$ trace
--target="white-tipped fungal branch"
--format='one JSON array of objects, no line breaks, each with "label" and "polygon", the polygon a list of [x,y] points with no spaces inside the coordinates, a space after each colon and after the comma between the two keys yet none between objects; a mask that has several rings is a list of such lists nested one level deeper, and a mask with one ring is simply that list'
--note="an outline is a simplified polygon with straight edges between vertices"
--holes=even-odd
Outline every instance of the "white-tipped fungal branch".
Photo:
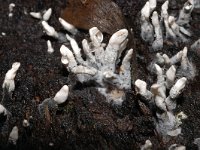
[{"label": "white-tipped fungal branch", "polygon": [[53,99],[57,104],[61,104],[65,102],[67,100],[69,91],[69,87],[66,85],[64,85],[56,94],[54,98]]},{"label": "white-tipped fungal branch", "polygon": [[54,52],[54,49],[53,48],[50,40],[48,40],[47,43],[47,52],[50,54]]},{"label": "white-tipped fungal branch", "polygon": [[[148,0],[144,6],[141,11],[141,36],[144,41],[148,42],[153,45],[152,46],[153,50],[157,51],[162,49],[163,45],[163,41],[168,39],[172,40],[176,42],[186,42],[189,40],[186,38],[191,36],[191,34],[187,29],[186,30],[184,25],[189,23],[191,19],[191,13],[194,7],[194,3],[193,0],[188,0],[185,4],[182,10],[180,11],[179,18],[177,19],[173,16],[169,16],[168,12],[168,8],[169,2],[168,0],[164,2],[161,8],[161,16],[160,20],[156,11],[154,11],[156,8],[156,0]],[[159,24],[164,24],[165,28],[161,28]],[[154,37],[154,31],[155,33],[155,40]],[[152,16],[150,20],[150,18],[151,14]]]},{"label": "white-tipped fungal branch", "polygon": [[[136,92],[149,102],[153,102],[156,107],[157,107],[156,116],[157,117],[156,124],[156,128],[159,134],[160,133],[165,138],[173,136],[176,136],[181,133],[181,129],[180,125],[182,124],[181,120],[187,118],[186,114],[180,113],[175,116],[174,114],[174,110],[176,109],[177,104],[176,100],[180,94],[181,94],[185,87],[187,82],[187,76],[186,77],[184,73],[187,69],[187,73],[188,75],[188,68],[190,68],[191,72],[195,72],[194,67],[190,67],[192,66],[187,57],[187,49],[186,47],[181,51],[179,52],[174,56],[170,58],[166,55],[162,55],[159,53],[157,53],[156,58],[156,60],[153,65],[154,65],[152,73],[153,72],[155,72],[157,76],[157,82],[151,86],[151,91],[147,90],[147,83],[139,79],[135,81],[135,84]],[[177,72],[179,77],[182,77],[178,79],[177,79]],[[158,64],[162,64],[162,68],[158,65]],[[189,75],[188,78],[190,78]]]},{"label": "white-tipped fungal branch", "polygon": [[153,27],[154,25],[155,37],[156,37],[154,43],[153,41],[152,48],[156,51],[161,50],[163,47],[163,40],[162,33],[159,20],[158,15],[156,11],[154,11],[152,17],[151,16]]},{"label": "white-tipped fungal branch", "polygon": [[9,6],[9,12],[8,16],[11,17],[13,16],[13,12],[15,5],[14,3],[10,3]]},{"label": "white-tipped fungal branch", "polygon": [[50,8],[47,10],[46,10],[42,17],[42,18],[44,21],[48,21],[50,18],[52,13],[52,9]]},{"label": "white-tipped fungal branch", "polygon": [[78,31],[73,25],[65,21],[64,19],[60,18],[59,19],[60,24],[64,27],[63,28],[72,34],[75,35]]},{"label": "white-tipped fungal branch", "polygon": [[3,89],[7,89],[9,93],[14,91],[15,89],[15,84],[14,79],[18,70],[20,66],[20,63],[18,62],[16,62],[12,64],[12,68],[6,73],[4,81],[2,87]]},{"label": "white-tipped fungal branch", "polygon": [[182,9],[180,10],[179,17],[178,16],[177,24],[182,25],[180,26],[188,24],[191,18],[191,13],[194,7],[194,0],[188,0],[184,5]]},{"label": "white-tipped fungal branch", "polygon": [[30,12],[30,15],[34,18],[38,19],[42,19],[42,14],[39,12]]},{"label": "white-tipped fungal branch", "polygon": [[18,127],[16,126],[14,126],[9,136],[9,137],[8,141],[13,144],[16,145],[17,141],[19,137],[18,132]]},{"label": "white-tipped fungal branch", "polygon": [[48,21],[50,19],[52,12],[52,8],[49,8],[49,9],[42,12],[30,12],[30,14],[33,18],[40,19],[44,21]]},{"label": "white-tipped fungal branch", "polygon": [[5,107],[4,106],[0,104],[0,115],[6,116],[8,113]]},{"label": "white-tipped fungal branch", "polygon": [[38,108],[41,115],[42,117],[45,113],[45,111],[46,109],[51,110],[56,110],[58,107],[58,105],[65,103],[68,97],[69,91],[69,87],[66,85],[64,85],[56,94],[53,98],[48,98],[44,100],[41,104],[39,104]]},{"label": "white-tipped fungal branch", "polygon": [[131,49],[128,51],[121,63],[120,69],[116,71],[117,64],[120,60],[119,59],[122,53],[125,49],[128,41],[127,36],[128,38],[128,32],[125,28],[118,31],[112,35],[106,48],[104,43],[102,43],[103,39],[103,35],[99,29],[94,27],[89,30],[91,42],[88,42],[85,38],[82,42],[83,51],[86,56],[86,60],[83,59],[81,53],[81,49],[73,38],[66,34],[68,40],[70,41],[71,46],[73,53],[64,45],[61,46],[60,51],[62,56],[61,61],[63,64],[67,66],[67,70],[77,75],[79,82],[85,82],[89,80],[92,80],[96,82],[98,86],[98,90],[104,95],[106,96],[108,102],[112,101],[116,104],[122,104],[124,97],[124,89],[130,89],[131,87],[130,61],[132,56],[133,50]]},{"label": "white-tipped fungal branch", "polygon": [[150,140],[146,140],[144,145],[142,145],[140,150],[152,150],[153,145],[152,144]]},{"label": "white-tipped fungal branch", "polygon": [[57,39],[59,36],[57,31],[45,21],[42,21],[42,25],[47,35],[53,37]]}]

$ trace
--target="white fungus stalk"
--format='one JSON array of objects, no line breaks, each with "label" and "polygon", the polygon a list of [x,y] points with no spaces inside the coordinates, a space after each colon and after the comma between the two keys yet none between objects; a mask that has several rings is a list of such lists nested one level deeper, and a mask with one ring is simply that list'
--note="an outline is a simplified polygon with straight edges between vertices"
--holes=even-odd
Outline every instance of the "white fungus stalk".
[{"label": "white fungus stalk", "polygon": [[190,48],[192,51],[196,51],[196,53],[199,49],[200,51],[200,39],[199,39],[193,43]]},{"label": "white fungus stalk", "polygon": [[147,90],[147,86],[146,82],[139,79],[138,78],[135,82],[135,91],[145,98],[145,99],[150,100],[152,97],[152,93],[151,92]]},{"label": "white fungus stalk", "polygon": [[172,30],[169,25],[168,18],[169,17],[168,13],[168,9],[169,1],[168,0],[166,1],[165,2],[162,6],[161,9],[162,7],[161,14],[162,20],[164,20],[164,24],[166,29],[166,37],[167,39],[170,38],[174,40],[175,40],[176,36],[174,32]]},{"label": "white fungus stalk", "polygon": [[75,74],[86,74],[94,76],[97,72],[98,71],[94,68],[89,68],[84,66],[78,65],[80,66],[74,67],[71,71]]},{"label": "white fungus stalk", "polygon": [[46,21],[42,21],[42,25],[47,35],[53,37],[57,39],[59,37],[58,34],[53,27],[49,25]]},{"label": "white fungus stalk", "polygon": [[152,25],[153,23],[156,38],[152,45],[152,48],[156,51],[161,50],[163,47],[163,40],[162,33],[159,20],[158,17],[158,15],[156,11],[154,11],[151,20],[152,18]]},{"label": "white fungus stalk", "polygon": [[146,140],[144,145],[141,146],[141,150],[151,150],[153,145],[152,144],[150,140]]},{"label": "white fungus stalk", "polygon": [[9,93],[15,90],[15,84],[14,79],[16,75],[18,68],[19,70],[20,64],[19,62],[15,62],[14,64],[13,62],[12,68],[6,73],[4,81],[2,87],[3,89],[7,89]]},{"label": "white fungus stalk", "polygon": [[9,6],[9,12],[8,16],[11,17],[13,16],[13,10],[15,6],[15,4],[14,3],[10,3]]},{"label": "white fungus stalk", "polygon": [[101,45],[101,44],[103,40],[103,35],[100,30],[96,27],[94,27],[89,30],[90,38],[94,46],[96,46],[96,47]]},{"label": "white fungus stalk", "polygon": [[176,96],[180,96],[179,95],[185,86],[186,84],[187,79],[184,77],[180,78],[182,79],[177,80],[177,81],[173,87],[171,88],[170,93],[170,97],[173,99],[178,97]]},{"label": "white fungus stalk", "polygon": [[91,63],[93,65],[94,65],[96,60],[95,61],[95,57],[96,56],[92,55],[89,43],[88,42],[85,38],[83,41],[82,39],[82,44],[83,50],[87,58]]},{"label": "white fungus stalk", "polygon": [[38,19],[42,19],[42,14],[39,12],[30,12],[30,15],[34,18]]},{"label": "white fungus stalk", "polygon": [[118,31],[112,35],[106,48],[104,55],[104,64],[106,65],[106,69],[109,70],[114,71],[116,66],[116,61],[118,57],[118,52],[122,49],[121,45],[123,45],[124,41],[125,43],[128,36],[128,30],[126,29],[122,29]]},{"label": "white fungus stalk", "polygon": [[158,54],[157,52],[155,61],[158,65],[163,66],[165,62],[165,61],[163,57],[159,52]]},{"label": "white fungus stalk", "polygon": [[157,3],[157,0],[149,0],[150,13],[152,13],[156,7]]},{"label": "white fungus stalk", "polygon": [[144,20],[149,19],[150,15],[151,12],[150,7],[149,1],[148,0],[142,9],[141,12],[142,21],[144,19],[146,19]]},{"label": "white fungus stalk", "polygon": [[174,33],[179,37],[181,41],[186,42],[187,42],[187,40],[184,36],[184,35],[180,33],[180,26],[176,23],[175,18],[174,16],[169,16],[168,21],[171,28]]},{"label": "white fungus stalk", "polygon": [[22,127],[26,127],[25,128],[30,126],[30,124],[28,120],[24,119],[22,125],[24,126]]},{"label": "white fungus stalk", "polygon": [[[96,27],[92,27],[94,28],[89,29],[90,41],[91,39],[90,47],[93,47],[93,51],[95,54],[95,58],[97,62],[101,62],[102,58],[103,60],[104,54],[104,47],[102,43],[103,39],[103,33]],[[121,50],[123,51],[123,47]]]},{"label": "white fungus stalk", "polygon": [[167,89],[170,89],[174,83],[176,75],[176,69],[173,65],[167,70],[166,75],[166,85]]},{"label": "white fungus stalk", "polygon": [[187,47],[184,47],[183,52],[182,58],[181,61],[181,68],[184,70],[186,70],[188,66],[189,61],[187,57],[187,50],[188,52]]},{"label": "white fungus stalk", "polygon": [[170,66],[175,64],[181,61],[183,53],[183,51],[179,51],[178,53],[170,58],[167,56],[169,55],[163,54],[164,62],[165,60],[165,65]]},{"label": "white fungus stalk", "polygon": [[188,0],[184,5],[184,6],[181,10],[179,14],[178,21],[177,19],[177,24],[182,25],[188,24],[191,18],[191,13],[194,7],[194,3],[193,0]]},{"label": "white fungus stalk", "polygon": [[54,52],[54,49],[53,48],[50,40],[48,40],[47,43],[47,52],[50,54]]},{"label": "white fungus stalk", "polygon": [[11,143],[15,145],[16,145],[19,135],[18,134],[18,127],[16,126],[14,126],[9,136],[9,139],[8,139],[10,143]]},{"label": "white fungus stalk", "polygon": [[66,35],[67,40],[71,41],[70,42],[70,44],[72,48],[76,58],[77,62],[81,64],[84,64],[84,61],[82,57],[81,56],[81,50],[78,45],[76,41],[74,40],[76,39],[74,39],[67,34]]},{"label": "white fungus stalk", "polygon": [[65,63],[68,64],[69,62],[68,68],[69,66],[69,70],[70,70],[78,65],[77,64],[77,63],[73,54],[65,45],[62,45],[60,49],[61,54],[65,54],[63,55],[65,56],[60,59],[63,60],[62,63],[64,62],[65,65]]},{"label": "white fungus stalk", "polygon": [[60,18],[59,17],[59,21],[65,30],[69,32],[74,35],[79,31],[71,24],[65,21],[64,19]]},{"label": "white fungus stalk", "polygon": [[162,110],[166,112],[167,110],[166,104],[165,103],[165,99],[164,98],[157,95],[155,97],[155,103],[157,107],[161,110]]},{"label": "white fungus stalk", "polygon": [[182,145],[175,144],[171,145],[168,149],[169,150],[186,150],[186,147]]},{"label": "white fungus stalk", "polygon": [[41,116],[44,117],[46,109],[50,110],[54,113],[55,113],[58,107],[58,105],[65,103],[68,97],[69,91],[69,87],[66,85],[64,85],[56,94],[53,98],[48,98],[44,100],[40,105],[39,103],[38,109]]},{"label": "white fungus stalk", "polygon": [[54,98],[53,97],[54,101],[58,104],[61,104],[65,102],[67,100],[69,92],[69,87],[66,85],[64,85],[56,94]]},{"label": "white fungus stalk", "polygon": [[154,38],[154,33],[152,24],[149,21],[149,19],[151,12],[149,1],[148,0],[142,9],[141,12],[141,36],[144,41],[148,42],[152,42]]},{"label": "white fungus stalk", "polygon": [[60,50],[61,56],[62,54],[61,60],[62,64],[66,65],[70,62],[68,60],[66,47],[64,45],[62,46],[61,46]]},{"label": "white fungus stalk", "polygon": [[45,12],[42,17],[44,21],[48,21],[50,19],[52,12],[52,8],[50,8],[46,11]]},{"label": "white fungus stalk", "polygon": [[0,115],[6,116],[7,115],[7,111],[5,107],[4,106],[0,104]]}]

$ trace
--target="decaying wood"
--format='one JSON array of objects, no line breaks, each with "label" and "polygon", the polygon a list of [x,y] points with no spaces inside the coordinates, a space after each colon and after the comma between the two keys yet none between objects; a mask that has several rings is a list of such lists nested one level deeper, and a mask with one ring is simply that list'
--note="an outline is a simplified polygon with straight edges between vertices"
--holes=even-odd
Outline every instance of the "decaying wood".
[{"label": "decaying wood", "polygon": [[64,11],[62,11],[61,16],[64,19],[68,22],[72,24],[76,27],[82,29],[88,30],[93,27],[97,27],[101,30],[99,31],[105,32],[109,34],[112,34],[118,30],[126,27],[122,13],[119,7],[111,0],[69,0],[66,7]]}]

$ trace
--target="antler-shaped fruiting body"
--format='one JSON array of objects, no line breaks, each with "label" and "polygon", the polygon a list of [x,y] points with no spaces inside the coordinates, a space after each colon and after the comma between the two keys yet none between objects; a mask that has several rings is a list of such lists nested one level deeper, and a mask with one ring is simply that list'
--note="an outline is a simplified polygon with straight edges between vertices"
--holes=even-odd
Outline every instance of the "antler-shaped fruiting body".
[{"label": "antler-shaped fruiting body", "polygon": [[[103,39],[103,35],[99,29],[94,27],[89,30],[90,38],[91,42],[88,42],[85,38],[82,42],[83,51],[86,57],[86,60],[83,59],[81,55],[81,49],[73,38],[66,34],[67,39],[69,40],[71,45],[72,51],[69,50],[66,46],[62,45],[60,51],[62,56],[61,61],[66,66],[69,71],[77,75],[79,82],[85,82],[89,80],[93,80],[99,85],[98,89],[102,94],[106,96],[107,100],[109,101],[113,100],[115,104],[121,104],[123,100],[124,94],[123,90],[132,88],[131,87],[130,61],[132,56],[133,50],[131,49],[129,50],[121,62],[121,67],[117,71],[117,64],[120,60],[121,53],[125,50],[128,40],[128,32],[125,28],[118,31],[112,35],[107,46],[103,43],[102,44]],[[107,90],[111,88],[111,91]]]},{"label": "antler-shaped fruiting body", "polygon": [[[188,41],[187,37],[191,37],[191,33],[187,30],[185,28],[185,24],[186,26],[189,22],[191,18],[191,13],[194,7],[194,3],[193,0],[189,0],[185,3],[183,8],[181,10],[178,18],[177,20],[174,16],[170,16],[168,13],[168,8],[169,2],[168,0],[164,2],[161,8],[161,15],[160,20],[156,11],[154,11],[156,8],[156,0],[148,0],[144,6],[141,11],[141,36],[144,41],[148,42],[153,45],[152,46],[153,50],[157,51],[162,49],[163,45],[163,40],[168,39],[172,40],[176,42],[186,42]],[[164,23],[165,30],[161,30],[164,29],[159,26]],[[155,37],[154,35],[155,32]]]},{"label": "antler-shaped fruiting body", "polygon": [[[177,73],[182,72],[188,72],[188,67],[190,71],[191,69],[193,73],[188,73],[191,74],[195,74],[194,71],[195,73],[194,67],[190,67],[192,66],[187,57],[187,50],[186,46],[182,51],[179,52],[174,56],[170,58],[165,54],[161,55],[160,53],[157,53],[156,61],[154,62],[153,67],[150,67],[153,69],[157,76],[157,81],[156,83],[152,85],[150,90],[147,90],[147,83],[139,79],[135,81],[135,89],[137,93],[138,93],[145,99],[149,102],[153,103],[157,108],[156,114],[157,120],[156,125],[157,131],[165,137],[168,136],[176,136],[181,133],[181,130],[180,125],[182,124],[181,120],[187,118],[187,116],[182,112],[176,115],[175,117],[174,112],[176,108],[177,104],[176,100],[177,98],[182,92],[186,85],[187,79],[187,78],[192,79],[188,77],[190,76],[185,76],[185,74],[180,74],[179,73],[177,77]],[[177,79],[178,76],[181,78]]]}]

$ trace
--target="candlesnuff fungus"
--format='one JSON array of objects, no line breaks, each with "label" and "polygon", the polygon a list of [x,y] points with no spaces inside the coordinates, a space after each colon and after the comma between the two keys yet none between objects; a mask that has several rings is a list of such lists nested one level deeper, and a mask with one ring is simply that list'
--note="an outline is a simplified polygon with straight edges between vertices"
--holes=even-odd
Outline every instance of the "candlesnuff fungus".
[{"label": "candlesnuff fungus", "polygon": [[16,126],[15,125],[10,133],[8,141],[13,144],[16,145],[19,135],[18,134],[18,127]]},{"label": "candlesnuff fungus", "polygon": [[4,106],[0,104],[0,116],[6,116],[7,115],[7,111],[5,107]]},{"label": "candlesnuff fungus", "polygon": [[174,144],[170,145],[171,146],[167,149],[170,150],[186,150],[186,147],[182,145],[177,144]]},{"label": "candlesnuff fungus", "polygon": [[52,9],[50,7],[49,9],[42,12],[43,13],[39,12],[30,12],[30,15],[35,18],[38,19],[45,20],[43,21],[48,21],[50,18],[52,13]]},{"label": "candlesnuff fungus", "polygon": [[[182,112],[181,112],[176,115],[174,115],[174,111],[176,108],[177,104],[176,100],[186,86],[187,78],[194,79],[189,76],[184,76],[186,75],[182,72],[187,72],[187,74],[195,74],[194,71],[195,73],[194,67],[190,67],[192,66],[187,57],[187,50],[186,46],[182,51],[179,52],[174,56],[170,58],[165,54],[161,55],[162,54],[158,53],[157,52],[156,59],[152,65],[154,67],[150,67],[152,72],[156,73],[157,77],[157,82],[151,86],[151,91],[147,90],[147,83],[139,79],[135,81],[135,89],[137,93],[141,95],[144,99],[153,104],[157,107],[156,116],[156,128],[159,134],[160,133],[165,138],[169,137],[170,136],[176,136],[180,134],[181,133],[181,129],[180,125],[182,124],[182,119],[186,119],[188,117]],[[191,72],[185,71],[189,69],[187,68],[190,68]],[[179,77],[179,79],[176,78]]]},{"label": "candlesnuff fungus", "polygon": [[58,38],[59,36],[57,31],[45,21],[42,21],[42,25],[47,35],[55,38]]},{"label": "candlesnuff fungus", "polygon": [[26,127],[24,128],[29,127],[30,124],[28,120],[24,119],[22,123],[23,127]]},{"label": "candlesnuff fungus", "polygon": [[19,62],[16,62],[12,64],[12,68],[6,73],[4,81],[2,87],[3,89],[7,89],[9,93],[14,91],[15,89],[15,84],[14,79],[16,75],[18,68],[19,70],[20,64]]},{"label": "candlesnuff fungus", "polygon": [[50,40],[48,40],[47,43],[47,52],[50,54],[54,52],[54,49],[53,48]]},{"label": "candlesnuff fungus", "polygon": [[63,19],[61,18],[59,18],[59,20],[60,24],[64,27],[63,28],[72,34],[75,35],[78,31],[74,26]]},{"label": "candlesnuff fungus", "polygon": [[[66,36],[62,33],[61,32],[57,32],[53,27],[49,25],[46,21],[42,21],[42,25],[44,30],[47,35],[59,40],[61,42],[66,42],[67,40]],[[72,34],[75,34],[79,31],[74,27],[72,27],[74,26],[70,24],[63,20],[64,19],[59,18],[59,20],[61,24],[65,30]]]},{"label": "candlesnuff fungus", "polygon": [[153,148],[151,141],[150,140],[146,140],[144,145],[142,145],[140,150],[152,150],[152,146]]},{"label": "candlesnuff fungus", "polygon": [[133,50],[130,48],[121,62],[121,65],[119,70],[116,69],[117,65],[120,61],[121,54],[125,49],[128,41],[127,36],[128,38],[128,32],[125,28],[118,31],[112,35],[107,46],[103,42],[102,44],[103,39],[103,35],[99,29],[94,27],[89,30],[91,42],[88,42],[85,38],[82,42],[83,51],[86,56],[86,60],[83,59],[81,55],[81,49],[73,38],[68,35],[66,35],[71,45],[73,52],[70,51],[66,46],[62,45],[60,49],[61,55],[61,62],[66,66],[69,71],[77,75],[79,82],[85,82],[91,80],[95,81],[98,85],[97,89],[106,97],[108,102],[112,101],[116,104],[122,104],[124,97],[124,90],[132,88],[131,87],[130,61],[132,56]]},{"label": "candlesnuff fungus", "polygon": [[[156,11],[153,10],[156,8],[156,2],[152,0],[148,0],[144,6],[141,11],[141,36],[144,41],[148,42],[153,45],[152,46],[153,50],[158,51],[156,50],[161,50],[163,45],[163,41],[168,39],[172,40],[176,42],[186,42],[189,40],[186,38],[191,36],[191,33],[186,29],[184,25],[188,24],[190,20],[191,16],[191,13],[194,7],[194,5],[193,0],[188,0],[185,4],[182,10],[180,12],[179,17],[177,20],[174,16],[170,16],[168,13],[168,9],[169,1],[165,1],[161,7],[161,16],[159,20],[158,15]],[[160,27],[164,22],[164,25],[165,29]],[[155,33],[155,40],[154,37],[154,31]],[[150,20],[151,13],[152,15],[151,19]],[[153,7],[150,6],[152,5]]]},{"label": "candlesnuff fungus", "polygon": [[9,12],[8,16],[11,17],[13,16],[13,12],[15,5],[14,3],[10,3],[9,6]]},{"label": "candlesnuff fungus", "polygon": [[66,85],[64,85],[56,94],[53,98],[48,98],[44,100],[41,104],[39,104],[38,108],[41,115],[44,115],[45,109],[48,108],[49,110],[53,110],[57,109],[58,105],[63,103],[67,100],[69,91],[69,87]]}]

